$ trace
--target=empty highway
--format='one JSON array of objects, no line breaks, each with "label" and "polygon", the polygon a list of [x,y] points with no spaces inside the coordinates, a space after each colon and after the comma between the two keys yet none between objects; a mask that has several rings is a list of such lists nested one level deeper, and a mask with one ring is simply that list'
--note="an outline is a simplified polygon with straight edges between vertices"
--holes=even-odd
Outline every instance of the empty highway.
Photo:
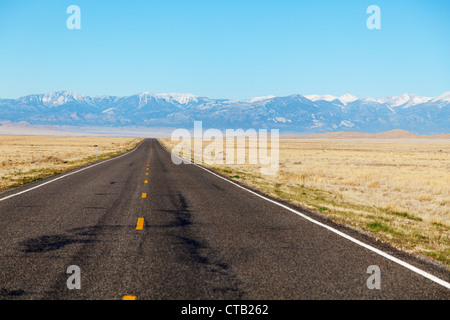
[{"label": "empty highway", "polygon": [[[183,299],[227,300],[377,299],[450,299],[448,271],[375,242],[366,236],[332,224],[312,213],[305,213],[312,221],[268,199],[244,189],[194,164],[173,164],[169,153],[155,139],[147,139],[134,150],[119,157],[61,175],[0,193],[0,299],[28,299],[69,300],[73,299],[118,300],[129,298],[138,300]],[[78,288],[68,288],[68,266],[79,267]],[[367,282],[371,274],[367,271],[371,265],[379,269],[378,288],[369,288]],[[412,269],[389,257],[394,257],[418,269]],[[376,252],[372,248],[385,252],[388,256]]]}]

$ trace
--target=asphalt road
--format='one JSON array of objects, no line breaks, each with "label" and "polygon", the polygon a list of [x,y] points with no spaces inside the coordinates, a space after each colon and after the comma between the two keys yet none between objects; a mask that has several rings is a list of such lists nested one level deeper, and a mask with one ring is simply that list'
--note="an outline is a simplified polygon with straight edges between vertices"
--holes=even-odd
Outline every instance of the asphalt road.
[{"label": "asphalt road", "polygon": [[[236,300],[275,299],[450,299],[450,290],[443,285],[429,279],[420,274],[269,201],[247,191],[193,164],[174,165],[169,154],[156,140],[148,139],[134,151],[120,157],[55,180],[56,177],[0,193],[0,299],[122,299],[128,295],[140,300],[179,299]],[[449,272],[427,262],[398,252],[363,235],[341,227],[342,232],[382,250],[448,282]],[[367,268],[374,265],[380,269],[379,289],[369,289],[366,282],[370,276]],[[69,289],[66,282],[73,273],[67,273],[68,266],[78,266],[79,272],[79,289]],[[41,186],[13,197],[5,198],[37,186]],[[322,219],[322,223],[339,228]],[[307,214],[315,219],[322,218]]]}]

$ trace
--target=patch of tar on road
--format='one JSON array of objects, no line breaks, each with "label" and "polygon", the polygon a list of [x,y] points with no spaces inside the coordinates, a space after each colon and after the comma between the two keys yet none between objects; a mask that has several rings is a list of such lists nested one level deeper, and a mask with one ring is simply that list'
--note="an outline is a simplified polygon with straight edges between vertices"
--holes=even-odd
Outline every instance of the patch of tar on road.
[{"label": "patch of tar on road", "polygon": [[159,212],[170,214],[173,220],[165,224],[155,226],[153,227],[160,228],[171,228],[184,227],[188,226],[192,224],[191,217],[191,213],[184,197],[179,191],[176,197],[177,201],[175,201],[175,206],[180,209],[172,210],[159,210]]},{"label": "patch of tar on road", "polygon": [[241,299],[244,297],[244,293],[239,287],[239,282],[236,277],[231,271],[228,264],[220,259],[213,249],[209,247],[204,243],[191,238],[180,236],[175,236],[183,249],[180,258],[184,261],[188,259],[196,264],[199,268],[206,269],[207,277],[212,279],[209,281],[213,286],[213,292],[226,299]]},{"label": "patch of tar on road", "polygon": [[9,299],[22,296],[25,295],[25,291],[21,289],[11,290],[9,290],[4,288],[0,288],[0,298],[4,298]]},{"label": "patch of tar on road", "polygon": [[53,251],[58,250],[67,246],[71,244],[85,244],[95,242],[99,231],[105,227],[98,226],[92,226],[94,227],[78,228],[70,230],[65,234],[45,235],[38,237],[28,239],[20,243],[22,247],[22,252],[29,253],[39,253]]},{"label": "patch of tar on road", "polygon": [[220,191],[224,192],[226,190],[216,184],[214,183],[213,182],[212,186]]},{"label": "patch of tar on road", "polygon": [[208,282],[212,285],[212,290],[217,296],[227,299],[243,299],[245,293],[240,289],[238,279],[233,273],[228,263],[224,262],[218,253],[205,241],[201,239],[201,235],[195,231],[195,224],[192,218],[195,213],[190,210],[188,202],[182,193],[178,191],[177,196],[176,206],[179,210],[164,210],[164,212],[171,214],[173,218],[173,221],[165,225],[166,228],[171,228],[171,235],[176,241],[179,258],[183,263],[192,263],[197,268],[204,270],[203,274],[208,278]]}]

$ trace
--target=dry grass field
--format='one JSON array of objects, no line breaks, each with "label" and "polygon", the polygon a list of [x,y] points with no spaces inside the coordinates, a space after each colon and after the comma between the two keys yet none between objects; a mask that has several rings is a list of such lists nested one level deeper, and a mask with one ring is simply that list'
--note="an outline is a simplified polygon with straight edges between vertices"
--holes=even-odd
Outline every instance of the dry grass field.
[{"label": "dry grass field", "polygon": [[[450,140],[316,140],[280,139],[279,148],[279,169],[276,175],[261,175],[260,165],[242,164],[211,164],[207,166],[233,179],[260,190],[269,195],[286,200],[323,214],[336,222],[350,226],[408,252],[427,256],[444,263],[450,266]],[[160,139],[170,149],[180,142],[169,139]],[[226,151],[219,156],[226,157]],[[203,142],[205,147],[211,142]]]},{"label": "dry grass field", "polygon": [[9,188],[21,185],[25,183],[38,180],[76,168],[93,161],[104,159],[113,156],[131,149],[139,143],[142,139],[128,138],[80,137],[60,137],[16,136],[0,136],[0,191]]}]

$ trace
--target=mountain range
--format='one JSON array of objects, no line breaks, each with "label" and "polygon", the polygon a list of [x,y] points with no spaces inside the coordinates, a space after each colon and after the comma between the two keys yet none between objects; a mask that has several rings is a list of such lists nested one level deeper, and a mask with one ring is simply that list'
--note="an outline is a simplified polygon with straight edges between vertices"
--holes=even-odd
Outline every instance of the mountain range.
[{"label": "mountain range", "polygon": [[282,97],[270,96],[239,100],[211,98],[179,93],[155,94],[145,92],[125,97],[109,96],[98,96],[92,97],[65,91],[29,95],[16,99],[0,99],[0,121],[25,122],[34,125],[89,127],[172,127],[192,128],[195,121],[203,121],[203,128],[232,129],[280,129],[280,133],[312,133],[357,131],[370,133],[400,129],[406,130],[419,134],[435,134],[450,133],[450,91],[436,97],[423,97],[412,94],[376,99],[368,97],[358,98],[349,94],[338,97],[330,95],[305,95],[295,94]]}]

